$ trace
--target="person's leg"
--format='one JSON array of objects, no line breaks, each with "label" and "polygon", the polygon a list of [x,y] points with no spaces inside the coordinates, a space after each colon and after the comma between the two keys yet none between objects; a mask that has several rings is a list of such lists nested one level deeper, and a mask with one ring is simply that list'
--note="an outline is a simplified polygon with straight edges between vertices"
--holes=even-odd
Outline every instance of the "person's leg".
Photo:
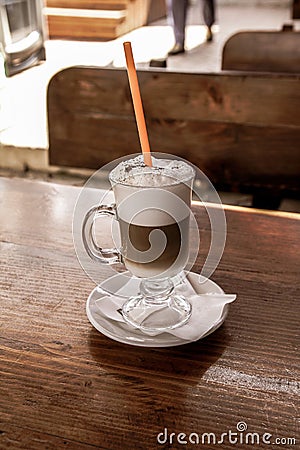
[{"label": "person's leg", "polygon": [[173,49],[169,53],[170,55],[180,53],[184,51],[185,32],[186,18],[187,14],[188,0],[168,0],[167,3],[168,9],[168,13],[170,20],[171,24],[173,28],[175,39],[175,45]]},{"label": "person's leg", "polygon": [[206,26],[211,28],[215,21],[215,9],[214,0],[202,0],[202,8],[204,21]]},{"label": "person's leg", "polygon": [[207,41],[211,41],[213,38],[211,28],[215,21],[215,7],[214,0],[201,0],[202,2],[202,6],[203,16],[205,24],[207,27],[207,36],[206,34]]}]

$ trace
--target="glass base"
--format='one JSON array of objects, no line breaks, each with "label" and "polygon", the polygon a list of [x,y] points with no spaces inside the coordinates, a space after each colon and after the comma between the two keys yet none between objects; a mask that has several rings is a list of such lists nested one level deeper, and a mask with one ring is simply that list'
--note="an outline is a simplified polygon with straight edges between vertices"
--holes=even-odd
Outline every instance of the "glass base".
[{"label": "glass base", "polygon": [[122,314],[127,323],[143,331],[150,333],[162,332],[179,327],[186,323],[190,318],[192,310],[190,303],[181,295],[177,295],[174,291],[173,283],[169,280],[141,281],[140,295],[132,298],[125,302],[122,308]]}]

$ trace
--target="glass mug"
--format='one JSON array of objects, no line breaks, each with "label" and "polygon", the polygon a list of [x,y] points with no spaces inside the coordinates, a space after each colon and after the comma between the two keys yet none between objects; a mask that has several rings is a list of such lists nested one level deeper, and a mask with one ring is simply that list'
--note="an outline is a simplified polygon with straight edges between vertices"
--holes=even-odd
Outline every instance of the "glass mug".
[{"label": "glass mug", "polygon": [[[123,264],[133,276],[141,279],[139,295],[128,299],[123,305],[122,312],[125,321],[131,325],[147,332],[158,332],[178,327],[187,322],[191,314],[191,304],[181,295],[176,294],[172,278],[182,272],[189,260],[189,237],[191,196],[195,170],[185,161],[173,159],[157,159],[152,157],[153,167],[144,164],[142,155],[122,162],[110,172],[109,177],[115,199],[115,204],[94,206],[86,213],[82,228],[82,237],[85,250],[92,259],[104,264]],[[122,247],[113,249],[103,249],[95,242],[93,230],[96,221],[107,215],[112,215],[118,222]]]}]

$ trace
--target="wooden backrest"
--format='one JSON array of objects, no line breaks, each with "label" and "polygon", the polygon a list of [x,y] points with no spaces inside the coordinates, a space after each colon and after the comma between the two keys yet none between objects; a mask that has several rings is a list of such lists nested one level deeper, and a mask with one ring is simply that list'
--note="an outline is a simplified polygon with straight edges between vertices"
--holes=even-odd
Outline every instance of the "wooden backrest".
[{"label": "wooden backrest", "polygon": [[293,0],[292,9],[292,18],[295,19],[300,19],[300,0]]},{"label": "wooden backrest", "polygon": [[230,37],[225,44],[222,53],[222,69],[227,70],[269,72],[300,73],[300,32],[292,31],[248,31],[237,33]]},{"label": "wooden backrest", "polygon": [[[205,74],[177,73],[152,69],[138,73],[151,147],[153,151],[168,152],[186,158],[203,170],[217,187],[234,190],[258,186],[300,190],[299,180],[300,166],[300,75],[264,74]],[[59,72],[51,79],[48,89],[49,164],[55,165],[97,169],[116,158],[141,151],[139,143],[126,70],[104,69],[92,67],[73,67]]]}]

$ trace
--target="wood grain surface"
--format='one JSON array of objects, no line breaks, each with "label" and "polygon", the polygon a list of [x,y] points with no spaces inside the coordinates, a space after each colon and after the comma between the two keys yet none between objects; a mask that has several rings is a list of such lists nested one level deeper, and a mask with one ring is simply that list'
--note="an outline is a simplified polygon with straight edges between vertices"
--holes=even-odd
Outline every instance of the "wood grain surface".
[{"label": "wood grain surface", "polygon": [[[300,136],[300,75],[290,74],[225,73],[219,74],[177,73],[152,69],[138,72],[139,81],[146,119],[150,143],[152,151],[171,153],[189,160],[206,173],[217,187],[234,191],[247,189],[253,192],[255,187],[276,188],[284,193],[288,190],[299,194],[300,188],[299,180],[300,166],[299,146]],[[126,71],[122,70],[85,67],[74,67],[59,72],[51,79],[48,89],[49,156],[51,165],[82,167],[96,169],[113,159],[140,151],[139,143]]]},{"label": "wood grain surface", "polygon": [[[222,433],[236,432],[238,422],[246,422],[249,433],[257,433],[261,440],[264,433],[271,433],[271,442],[278,438],[299,438],[297,424],[297,408],[299,404],[299,266],[299,239],[300,223],[298,214],[268,212],[232,207],[225,207],[228,228],[227,243],[221,263],[212,278],[227,292],[238,295],[223,326],[211,336],[197,342],[179,347],[155,349],[134,347],[112,341],[92,328],[85,315],[85,301],[94,285],[81,268],[76,258],[72,237],[72,214],[80,188],[24,180],[0,178],[0,250],[0,309],[1,315],[0,338],[1,351],[0,404],[0,449],[50,450],[54,449],[163,449],[196,448],[194,444],[183,445],[176,440],[179,433],[192,434],[214,433],[219,440]],[[243,449],[275,448],[271,445],[242,443],[234,446],[226,437],[222,444],[200,444],[198,448]],[[204,247],[209,242],[209,229],[200,204],[194,206]],[[156,437],[167,429],[167,443],[160,444]],[[201,254],[193,270],[200,271]],[[276,445],[277,448],[296,448],[296,445]],[[107,270],[100,266],[104,280]]]}]

